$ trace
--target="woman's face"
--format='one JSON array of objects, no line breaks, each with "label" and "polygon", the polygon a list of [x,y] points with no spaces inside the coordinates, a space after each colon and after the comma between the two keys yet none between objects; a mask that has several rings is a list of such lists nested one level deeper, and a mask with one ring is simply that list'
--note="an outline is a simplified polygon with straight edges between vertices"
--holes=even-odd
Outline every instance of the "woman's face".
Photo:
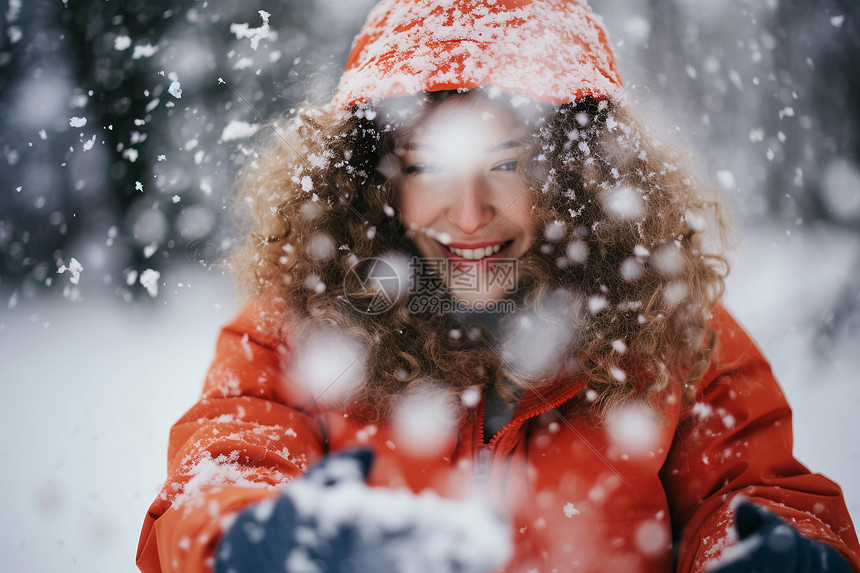
[{"label": "woman's face", "polygon": [[486,99],[454,96],[440,102],[398,145],[401,163],[398,193],[401,217],[423,259],[421,263],[443,278],[453,297],[472,306],[503,298],[515,291],[517,275],[516,260],[530,248],[536,236],[531,210],[533,198],[523,169],[526,159],[525,128],[512,113],[502,106]]}]

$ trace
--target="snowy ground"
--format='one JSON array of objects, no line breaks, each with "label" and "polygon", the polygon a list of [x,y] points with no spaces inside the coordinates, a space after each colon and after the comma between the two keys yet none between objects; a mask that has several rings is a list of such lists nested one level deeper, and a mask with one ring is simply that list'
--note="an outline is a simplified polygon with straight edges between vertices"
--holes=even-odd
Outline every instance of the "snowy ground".
[{"label": "snowy ground", "polygon": [[232,282],[215,274],[191,268],[165,280],[169,284],[184,283],[183,288],[162,288],[157,303],[145,307],[86,298],[86,268],[81,278],[84,301],[24,304],[0,312],[0,354],[5,410],[0,423],[0,435],[6,436],[5,469],[0,476],[0,554],[4,555],[4,571],[20,572],[79,571],[105,573],[135,571],[134,560],[138,533],[147,508],[164,477],[168,428],[197,397],[212,351],[218,326],[230,318],[235,309]]},{"label": "snowy ground", "polygon": [[[231,281],[215,273],[189,268],[168,275],[155,304],[135,307],[88,297],[86,268],[81,279],[83,301],[23,302],[6,309],[7,293],[0,311],[0,374],[4,396],[0,435],[5,436],[4,470],[0,475],[0,550],[6,571],[42,571],[132,572],[139,529],[145,512],[163,477],[168,426],[196,399],[212,350],[218,326],[230,318],[236,307]],[[797,457],[842,484],[852,515],[860,519],[860,448],[856,441],[860,433],[859,335],[839,343],[832,356],[821,360],[810,350],[816,327],[837,296],[839,286],[860,256],[856,235],[769,228],[755,230],[739,248],[726,302],[767,352],[795,410]]]}]

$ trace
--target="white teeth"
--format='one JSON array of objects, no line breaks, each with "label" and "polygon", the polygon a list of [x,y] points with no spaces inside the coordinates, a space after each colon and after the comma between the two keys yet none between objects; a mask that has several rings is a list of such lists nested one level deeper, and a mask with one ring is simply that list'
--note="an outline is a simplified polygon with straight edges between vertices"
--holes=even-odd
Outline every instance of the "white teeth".
[{"label": "white teeth", "polygon": [[482,248],[472,249],[460,249],[452,247],[448,247],[452,253],[462,258],[470,260],[479,260],[491,256],[500,252],[505,243],[501,243],[496,245]]}]

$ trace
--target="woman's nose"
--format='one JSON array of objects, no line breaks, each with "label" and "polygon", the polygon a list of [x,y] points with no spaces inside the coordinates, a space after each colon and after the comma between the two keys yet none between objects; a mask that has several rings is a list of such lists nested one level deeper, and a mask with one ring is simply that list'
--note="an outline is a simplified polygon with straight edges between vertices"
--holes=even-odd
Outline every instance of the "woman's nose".
[{"label": "woman's nose", "polygon": [[490,201],[486,187],[479,177],[464,177],[455,183],[454,198],[447,212],[447,219],[452,224],[468,235],[474,234],[491,223],[496,215],[496,210]]}]

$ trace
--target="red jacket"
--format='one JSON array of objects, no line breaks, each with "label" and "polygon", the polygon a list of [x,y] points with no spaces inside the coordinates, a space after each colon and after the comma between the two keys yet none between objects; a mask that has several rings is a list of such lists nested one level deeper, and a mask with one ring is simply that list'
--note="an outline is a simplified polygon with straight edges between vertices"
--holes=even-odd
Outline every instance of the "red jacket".
[{"label": "red jacket", "polygon": [[[514,558],[505,571],[590,571],[672,572],[674,547],[677,552],[677,571],[698,571],[727,544],[731,523],[730,499],[738,493],[778,513],[806,536],[834,545],[860,572],[860,547],[838,486],[821,475],[812,474],[792,456],[791,412],[769,366],[750,338],[723,309],[717,309],[712,323],[720,337],[719,354],[702,382],[697,407],[682,420],[679,405],[668,407],[660,420],[648,425],[652,434],[643,449],[627,448],[623,437],[572,416],[561,418],[556,409],[581,391],[585,381],[554,385],[524,394],[512,419],[487,445],[483,443],[483,402],[462,417],[457,434],[439,455],[419,458],[401,449],[389,427],[359,425],[341,412],[318,408],[284,373],[285,348],[277,327],[278,308],[255,300],[221,334],[202,397],[172,428],[168,458],[168,480],[146,516],[136,561],[142,571],[208,571],[221,535],[221,519],[251,503],[278,494],[278,489],[326,453],[362,443],[377,451],[370,485],[448,492],[457,475],[480,479],[511,513]],[[634,441],[641,434],[636,415],[630,427]]]}]

